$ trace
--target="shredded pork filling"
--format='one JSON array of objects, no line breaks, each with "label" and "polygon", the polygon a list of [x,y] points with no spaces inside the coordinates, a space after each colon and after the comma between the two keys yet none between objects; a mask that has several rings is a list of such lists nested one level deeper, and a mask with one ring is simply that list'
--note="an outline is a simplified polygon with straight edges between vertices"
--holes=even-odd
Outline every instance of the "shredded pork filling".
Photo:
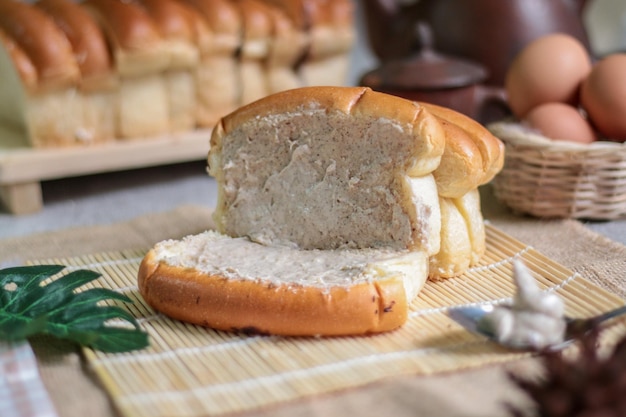
[{"label": "shredded pork filling", "polygon": [[420,289],[427,274],[427,257],[425,253],[412,251],[397,251],[381,249],[337,250],[300,250],[278,245],[274,246],[261,245],[244,238],[231,238],[213,231],[208,231],[200,234],[188,236],[180,240],[167,240],[159,243],[154,247],[156,259],[173,266],[200,271],[212,275],[217,275],[231,279],[256,280],[277,285],[299,285],[314,286],[326,289],[336,286],[350,286],[360,283],[401,276],[405,285],[407,295],[412,298]]}]

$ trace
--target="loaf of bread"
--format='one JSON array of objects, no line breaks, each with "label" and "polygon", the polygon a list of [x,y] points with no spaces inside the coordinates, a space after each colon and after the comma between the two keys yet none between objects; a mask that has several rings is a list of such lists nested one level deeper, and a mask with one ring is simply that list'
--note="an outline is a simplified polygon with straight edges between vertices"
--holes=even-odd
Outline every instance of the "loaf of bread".
[{"label": "loaf of bread", "polygon": [[240,103],[242,82],[238,68],[236,55],[242,40],[242,18],[234,3],[228,0],[183,0],[188,4],[192,5],[201,15],[206,22],[212,36],[210,49],[201,55],[196,77],[198,85],[199,110],[197,124],[202,127],[212,127],[220,117],[236,109]]},{"label": "loaf of bread", "polygon": [[355,39],[353,2],[349,0],[266,0],[285,11],[291,20],[302,33],[306,34],[305,52],[298,64],[298,72],[302,86],[338,86],[345,85],[349,66],[349,54]]},{"label": "loaf of bread", "polygon": [[117,129],[116,136],[121,139],[136,138],[147,138],[167,132],[170,128],[167,89],[163,72],[167,69],[170,57],[164,41],[155,23],[146,10],[135,2],[125,2],[118,0],[87,0],[82,4],[98,21],[111,47],[120,81],[116,105]]},{"label": "loaf of bread", "polygon": [[182,132],[196,128],[197,91],[196,78],[196,70],[200,56],[199,36],[196,31],[195,11],[181,2],[169,0],[136,0],[143,7],[154,22],[163,42],[163,47],[168,57],[168,63],[163,73],[167,97],[169,132]]},{"label": "loaf of bread", "polygon": [[273,22],[269,13],[270,8],[261,0],[237,0],[236,4],[242,19],[242,39],[238,64],[241,82],[241,91],[240,104],[248,104],[269,94],[265,66],[265,61],[268,55],[272,38]]},{"label": "loaf of bread", "polygon": [[244,107],[223,118],[213,131],[209,155],[209,171],[218,183],[218,199],[214,217],[218,231],[233,236],[245,236],[265,244],[288,244],[304,249],[365,248],[370,247],[421,248],[430,241],[424,236],[437,203],[437,192],[423,194],[412,185],[414,179],[423,184],[439,165],[446,140],[440,123],[416,103],[363,88],[307,87],[275,94]]},{"label": "loaf of bread", "polygon": [[271,94],[304,86],[304,82],[299,75],[298,66],[305,54],[308,41],[308,37],[306,32],[298,29],[294,22],[290,19],[284,10],[278,7],[269,7],[268,10],[272,25],[272,35],[269,47],[268,55],[265,61],[265,68],[267,77],[268,91]]},{"label": "loaf of bread", "polygon": [[111,142],[116,136],[116,93],[119,81],[105,37],[94,20],[85,9],[73,1],[65,0],[39,0],[34,4],[53,20],[57,26],[69,40],[75,59],[80,71],[80,77],[77,82],[78,88],[75,100],[81,104],[68,113],[67,117],[73,117],[79,124],[79,131],[73,136],[92,144]]},{"label": "loaf of bread", "polygon": [[[210,128],[223,116],[243,105],[273,93],[308,85],[341,85],[345,83],[348,58],[353,39],[351,1],[297,0],[64,0],[5,0],[0,5],[0,76],[9,82],[0,84],[0,122],[14,124],[25,131],[25,139],[14,146],[50,147],[95,144],[121,139],[146,139],[199,128]],[[3,147],[10,146],[3,140]]]},{"label": "loaf of bread", "polygon": [[[81,119],[76,116],[81,104],[77,96],[78,81],[80,77],[80,71],[75,59],[70,42],[49,16],[35,6],[10,0],[0,2],[0,29],[4,34],[1,38],[4,46],[0,66],[3,81],[0,90],[0,119],[4,122],[26,129],[32,145],[37,146],[49,142],[61,147],[81,139]],[[18,66],[13,65],[13,59],[18,60]],[[32,72],[31,68],[35,70],[36,78]]]},{"label": "loaf of bread", "polygon": [[148,252],[142,262],[139,272],[139,288],[143,297],[152,307],[173,318],[221,330],[251,333],[293,335],[351,335],[381,332],[395,329],[407,321],[409,305],[421,289],[427,277],[428,261],[424,252],[396,251],[377,249],[320,251],[316,250],[305,251],[282,246],[267,246],[252,242],[245,238],[232,238],[212,231],[181,239],[161,242]]},{"label": "loaf of bread", "polygon": [[213,131],[208,159],[209,173],[217,180],[218,200],[214,215],[217,230],[157,244],[145,257],[139,272],[139,289],[150,306],[172,317],[218,329],[292,335],[324,335],[361,334],[390,330],[405,323],[408,307],[428,278],[437,279],[460,275],[480,260],[485,250],[485,232],[478,188],[495,174],[502,161],[502,145],[483,128],[455,112],[358,87],[305,87],[277,93],[245,106],[222,118]]}]

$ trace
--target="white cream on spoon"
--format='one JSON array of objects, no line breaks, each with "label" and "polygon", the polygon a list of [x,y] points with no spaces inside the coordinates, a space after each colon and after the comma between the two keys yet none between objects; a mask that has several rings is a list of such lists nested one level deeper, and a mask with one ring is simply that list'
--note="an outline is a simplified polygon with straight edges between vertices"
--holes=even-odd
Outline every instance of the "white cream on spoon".
[{"label": "white cream on spoon", "polygon": [[493,311],[484,316],[482,325],[489,327],[495,338],[500,343],[511,346],[530,347],[536,349],[543,349],[563,342],[565,337],[566,325],[564,314],[564,305],[562,301],[556,294],[541,291],[525,265],[519,260],[515,260],[513,266],[513,276],[517,289],[511,305],[495,306]]}]

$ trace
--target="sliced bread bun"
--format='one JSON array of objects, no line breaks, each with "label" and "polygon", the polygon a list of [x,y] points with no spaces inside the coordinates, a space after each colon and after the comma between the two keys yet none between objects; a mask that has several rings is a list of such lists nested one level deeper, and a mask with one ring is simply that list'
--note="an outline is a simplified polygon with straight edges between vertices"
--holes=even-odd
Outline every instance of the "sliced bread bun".
[{"label": "sliced bread bun", "polygon": [[173,318],[220,330],[297,336],[366,334],[392,330],[402,325],[407,319],[409,305],[423,286],[428,274],[428,256],[423,252],[382,249],[340,250],[302,250],[281,246],[267,246],[252,242],[246,238],[234,238],[211,231],[177,240],[163,241],[150,250],[143,260],[138,275],[140,293],[150,306]]},{"label": "sliced bread bun", "polygon": [[445,143],[441,123],[417,103],[361,87],[306,87],[275,94],[250,104],[223,118],[213,131],[209,156],[209,173],[217,179],[218,201],[214,217],[218,231],[231,236],[245,236],[263,244],[287,244],[303,249],[318,249],[386,247],[432,251],[430,232],[435,229],[439,211],[436,190],[424,191],[412,182],[435,185],[429,178],[440,162]]},{"label": "sliced bread bun", "polygon": [[488,180],[501,158],[499,145],[476,126],[441,109],[427,110],[427,106],[361,87],[307,87],[274,94],[243,107],[222,118],[213,131],[208,159],[209,171],[217,180],[218,200],[214,218],[217,230],[157,244],[145,257],[139,272],[139,290],[150,306],[174,318],[219,329],[289,335],[341,335],[374,333],[393,329],[406,322],[408,307],[427,280],[459,276],[478,261],[485,251],[485,232],[477,186]]}]

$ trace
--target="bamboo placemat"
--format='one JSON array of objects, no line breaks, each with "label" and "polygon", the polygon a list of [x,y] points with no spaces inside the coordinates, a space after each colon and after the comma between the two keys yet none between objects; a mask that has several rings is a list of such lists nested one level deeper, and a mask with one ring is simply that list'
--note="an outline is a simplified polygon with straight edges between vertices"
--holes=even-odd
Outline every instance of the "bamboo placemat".
[{"label": "bamboo placemat", "polygon": [[[41,260],[34,263],[61,263],[71,269],[91,269],[103,275],[94,284],[122,292],[135,301],[127,307],[151,336],[151,347],[138,352],[125,354],[106,354],[85,349],[88,364],[100,379],[121,414],[126,417],[196,417],[244,411],[305,397],[363,385],[400,375],[422,375],[459,370],[516,359],[528,354],[507,351],[462,329],[446,316],[449,307],[479,303],[493,303],[508,300],[514,291],[511,260],[520,257],[544,289],[557,292],[565,301],[567,315],[587,316],[624,304],[622,299],[600,288],[487,223],[487,252],[480,264],[459,278],[427,283],[419,296],[412,304],[409,320],[401,329],[384,334],[364,337],[296,338],[239,335],[216,331],[172,320],[156,313],[143,302],[136,285],[136,274],[145,250],[130,250],[70,258]],[[620,322],[607,334],[614,339],[624,332],[626,326]]]}]

